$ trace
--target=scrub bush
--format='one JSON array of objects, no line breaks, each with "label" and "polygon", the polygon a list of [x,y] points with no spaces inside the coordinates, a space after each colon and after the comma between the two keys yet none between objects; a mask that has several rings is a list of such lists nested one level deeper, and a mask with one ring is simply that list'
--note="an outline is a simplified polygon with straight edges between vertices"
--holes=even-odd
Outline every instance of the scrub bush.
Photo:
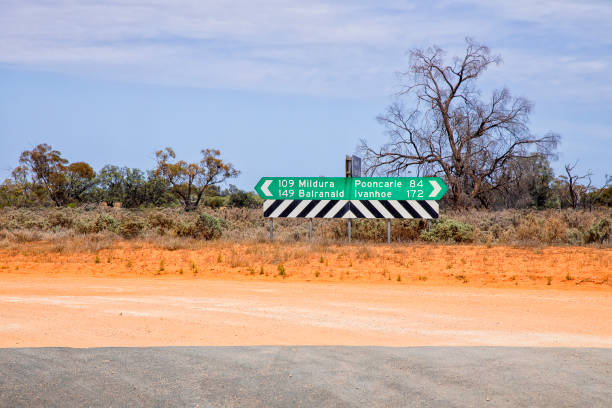
[{"label": "scrub bush", "polygon": [[[167,243],[173,247],[191,246],[197,240],[222,238],[229,241],[242,242],[267,242],[269,238],[269,220],[263,217],[261,209],[223,207],[216,209],[208,208],[205,214],[186,212],[181,208],[153,208],[133,209],[83,206],[76,208],[0,208],[0,232],[6,233],[0,240],[4,243],[30,240],[38,237],[42,240],[53,239],[61,247],[64,237],[77,236],[84,246],[93,248],[108,245],[121,237],[128,238],[142,237],[157,243]],[[568,209],[564,210],[509,210],[497,211],[475,210],[465,211],[441,210],[445,217],[431,222],[431,231],[427,231],[428,220],[392,220],[391,225],[391,235],[394,242],[430,241],[437,242],[477,242],[489,245],[502,244],[510,245],[559,244],[579,245],[590,244],[612,246],[612,209],[606,207],[588,211]],[[313,238],[315,243],[347,242],[347,221],[343,219],[314,219],[313,224]],[[352,237],[355,242],[386,242],[386,220],[355,219],[352,223]],[[303,241],[308,241],[308,219],[274,219],[274,237],[276,242],[293,242],[298,238]],[[99,241],[86,246],[85,241],[99,235]],[[26,230],[39,235],[28,236]],[[13,236],[12,231],[20,231],[18,236]]]},{"label": "scrub bush", "polygon": [[193,219],[185,220],[179,223],[176,228],[176,233],[178,236],[209,240],[217,239],[221,237],[223,228],[225,227],[225,222],[222,220],[206,213],[201,213],[195,220]]},{"label": "scrub bush", "polygon": [[431,231],[423,230],[419,236],[425,241],[438,242],[465,243],[473,242],[474,238],[474,228],[472,225],[463,223],[447,218],[441,218],[431,226]]},{"label": "scrub bush", "polygon": [[96,220],[93,227],[95,232],[99,232],[106,231],[115,232],[119,229],[120,223],[116,218],[109,214],[100,214]]},{"label": "scrub bush", "polygon": [[95,233],[95,222],[94,222],[87,217],[79,217],[74,224],[74,229],[75,229],[77,233],[84,234]]},{"label": "scrub bush", "polygon": [[217,239],[221,237],[224,223],[221,219],[217,218],[206,213],[201,213],[195,224],[198,235],[203,238],[207,240]]},{"label": "scrub bush", "polygon": [[612,218],[603,218],[598,221],[594,222],[585,233],[584,241],[587,243],[597,243],[602,244],[612,238]]},{"label": "scrub bush", "polygon": [[53,209],[48,216],[49,224],[53,227],[58,227],[66,229],[72,228],[74,225],[77,217],[73,210],[66,209]]},{"label": "scrub bush", "polygon": [[205,196],[202,200],[202,205],[215,209],[218,208],[225,206],[227,203],[227,197],[219,196]]},{"label": "scrub bush", "polygon": [[262,203],[258,196],[255,194],[242,191],[238,191],[231,194],[226,204],[230,207],[247,208],[256,208],[260,207]]},{"label": "scrub bush", "polygon": [[583,244],[583,234],[576,228],[571,228],[569,229],[568,229],[566,234],[565,241],[571,245],[579,245]]},{"label": "scrub bush", "polygon": [[130,239],[138,237],[145,229],[147,225],[144,219],[140,217],[136,216],[129,216],[123,218],[120,223],[119,231],[120,235],[126,238]]},{"label": "scrub bush", "polygon": [[160,235],[164,235],[166,232],[176,228],[175,213],[171,210],[155,210],[148,214],[147,219],[148,225],[152,227],[157,229],[157,231]]}]

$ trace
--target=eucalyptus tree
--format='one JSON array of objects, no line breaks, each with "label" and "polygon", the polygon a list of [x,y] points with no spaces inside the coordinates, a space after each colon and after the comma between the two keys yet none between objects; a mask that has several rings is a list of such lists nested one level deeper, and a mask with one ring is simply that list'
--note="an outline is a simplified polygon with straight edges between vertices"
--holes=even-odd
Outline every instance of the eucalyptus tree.
[{"label": "eucalyptus tree", "polygon": [[196,163],[189,163],[183,160],[176,160],[175,152],[169,146],[164,149],[156,152],[157,167],[154,173],[159,177],[167,182],[170,187],[170,191],[180,199],[183,204],[186,211],[191,211],[197,209],[204,193],[211,186],[218,185],[228,179],[238,176],[239,171],[235,169],[231,163],[224,162],[220,157],[220,151],[213,149],[205,149],[201,150],[202,159]]}]

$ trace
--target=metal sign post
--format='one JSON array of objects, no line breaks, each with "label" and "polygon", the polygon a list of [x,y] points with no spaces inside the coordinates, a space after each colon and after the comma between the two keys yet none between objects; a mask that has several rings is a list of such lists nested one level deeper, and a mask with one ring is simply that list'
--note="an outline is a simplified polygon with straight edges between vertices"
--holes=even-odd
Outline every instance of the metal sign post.
[{"label": "metal sign post", "polygon": [[355,155],[351,156],[346,155],[345,164],[345,173],[347,178],[352,177],[361,177],[361,158]]},{"label": "metal sign post", "polygon": [[309,242],[312,242],[313,224],[313,220],[311,217],[309,220]]},{"label": "metal sign post", "polygon": [[361,158],[357,156],[353,155],[351,159],[352,169],[352,177],[362,177],[361,170]]},{"label": "metal sign post", "polygon": [[273,218],[270,218],[270,241],[273,241]]},{"label": "metal sign post", "polygon": [[347,221],[347,229],[348,241],[350,244],[351,240],[351,221],[353,220],[349,219]]},{"label": "metal sign post", "polygon": [[389,219],[387,219],[387,243],[390,244],[391,240],[391,220]]}]

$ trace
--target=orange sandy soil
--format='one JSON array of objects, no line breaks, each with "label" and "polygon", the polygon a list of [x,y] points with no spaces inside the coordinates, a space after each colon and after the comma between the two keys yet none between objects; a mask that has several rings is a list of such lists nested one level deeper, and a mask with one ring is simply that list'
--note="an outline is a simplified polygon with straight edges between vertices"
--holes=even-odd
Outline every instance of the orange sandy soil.
[{"label": "orange sandy soil", "polygon": [[112,248],[96,252],[70,253],[50,251],[46,243],[25,244],[16,249],[0,249],[0,275],[45,275],[80,276],[181,278],[186,280],[203,279],[270,281],[310,281],[354,283],[378,283],[392,285],[495,287],[578,289],[612,291],[612,248],[564,247],[532,248],[472,245],[335,245],[331,246],[296,244],[236,244],[225,242],[216,242],[193,249],[170,250],[157,248],[147,244],[121,243]]},{"label": "orange sandy soil", "polygon": [[[232,244],[220,242],[194,250],[162,250],[130,243],[96,253],[58,254],[38,243],[0,251],[0,347],[35,347],[168,346],[191,345],[371,345],[398,346],[450,345],[612,347],[612,320],[611,249],[553,248],[534,249],[474,246],[376,246],[344,245],[330,247],[280,244]],[[286,277],[279,276],[280,263],[285,269]]]}]

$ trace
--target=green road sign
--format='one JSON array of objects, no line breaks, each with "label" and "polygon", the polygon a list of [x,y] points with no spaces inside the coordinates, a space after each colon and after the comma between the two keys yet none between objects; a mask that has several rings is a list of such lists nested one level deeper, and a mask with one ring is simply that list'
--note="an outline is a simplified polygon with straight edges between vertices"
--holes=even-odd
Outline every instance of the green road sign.
[{"label": "green road sign", "polygon": [[440,200],[448,189],[444,182],[438,177],[357,177],[353,178],[333,177],[262,177],[254,188],[261,198],[273,200]]}]

